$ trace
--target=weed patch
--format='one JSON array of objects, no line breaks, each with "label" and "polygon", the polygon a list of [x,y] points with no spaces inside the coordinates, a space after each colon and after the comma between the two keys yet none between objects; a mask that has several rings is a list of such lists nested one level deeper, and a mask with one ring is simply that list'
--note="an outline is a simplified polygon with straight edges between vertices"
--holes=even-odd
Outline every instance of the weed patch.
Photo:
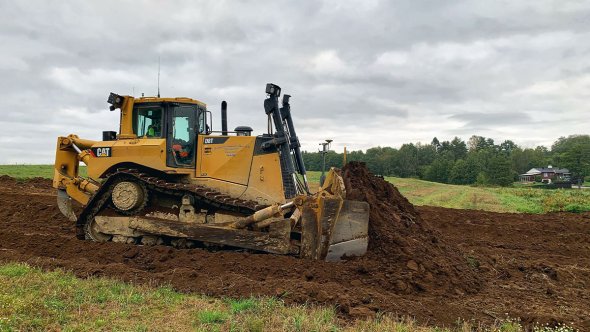
[{"label": "weed patch", "polygon": [[221,311],[215,310],[203,310],[205,311],[198,312],[197,316],[198,320],[201,324],[217,324],[225,322],[228,318],[228,317],[227,313]]},{"label": "weed patch", "polygon": [[248,298],[246,299],[239,299],[237,300],[229,299],[228,302],[231,309],[232,313],[237,313],[252,310],[258,307],[260,304],[258,300],[254,298]]}]

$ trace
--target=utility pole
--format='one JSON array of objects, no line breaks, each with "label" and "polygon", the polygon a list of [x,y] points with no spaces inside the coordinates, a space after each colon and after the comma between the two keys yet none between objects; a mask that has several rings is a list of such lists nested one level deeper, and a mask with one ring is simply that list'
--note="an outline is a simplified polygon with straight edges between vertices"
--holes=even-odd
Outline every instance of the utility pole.
[{"label": "utility pole", "polygon": [[324,143],[320,143],[318,144],[322,146],[322,150],[319,151],[322,156],[322,172],[320,178],[320,186],[323,186],[325,179],[325,174],[326,158],[326,154],[329,152],[330,144],[332,141],[331,139],[327,139]]}]

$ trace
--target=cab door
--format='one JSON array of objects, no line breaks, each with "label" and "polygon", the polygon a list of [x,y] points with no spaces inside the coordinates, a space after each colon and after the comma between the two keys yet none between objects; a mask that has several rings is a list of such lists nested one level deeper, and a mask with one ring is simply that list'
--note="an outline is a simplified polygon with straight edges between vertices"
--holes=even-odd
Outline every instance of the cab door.
[{"label": "cab door", "polygon": [[172,103],[167,103],[167,121],[168,125],[167,138],[167,166],[177,168],[195,168],[197,136],[197,121],[198,109],[195,105]]}]

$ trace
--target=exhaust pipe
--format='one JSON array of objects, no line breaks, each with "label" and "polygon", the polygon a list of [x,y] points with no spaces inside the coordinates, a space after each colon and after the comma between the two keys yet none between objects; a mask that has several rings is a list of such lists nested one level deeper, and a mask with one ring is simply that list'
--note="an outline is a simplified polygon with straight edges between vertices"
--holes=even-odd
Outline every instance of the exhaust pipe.
[{"label": "exhaust pipe", "polygon": [[222,131],[222,135],[228,135],[227,118],[227,103],[226,101],[222,101],[221,106],[221,113]]}]

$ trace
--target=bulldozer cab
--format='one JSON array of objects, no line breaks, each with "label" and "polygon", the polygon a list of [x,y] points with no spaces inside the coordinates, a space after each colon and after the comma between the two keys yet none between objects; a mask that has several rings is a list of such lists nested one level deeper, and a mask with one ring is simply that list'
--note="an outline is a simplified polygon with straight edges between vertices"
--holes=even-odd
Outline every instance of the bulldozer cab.
[{"label": "bulldozer cab", "polygon": [[209,127],[206,120],[206,110],[201,106],[196,104],[172,102],[147,102],[147,103],[135,103],[132,111],[133,125],[133,133],[140,137],[166,140],[166,166],[174,168],[195,168],[196,154],[197,135],[202,134],[207,134]]}]

